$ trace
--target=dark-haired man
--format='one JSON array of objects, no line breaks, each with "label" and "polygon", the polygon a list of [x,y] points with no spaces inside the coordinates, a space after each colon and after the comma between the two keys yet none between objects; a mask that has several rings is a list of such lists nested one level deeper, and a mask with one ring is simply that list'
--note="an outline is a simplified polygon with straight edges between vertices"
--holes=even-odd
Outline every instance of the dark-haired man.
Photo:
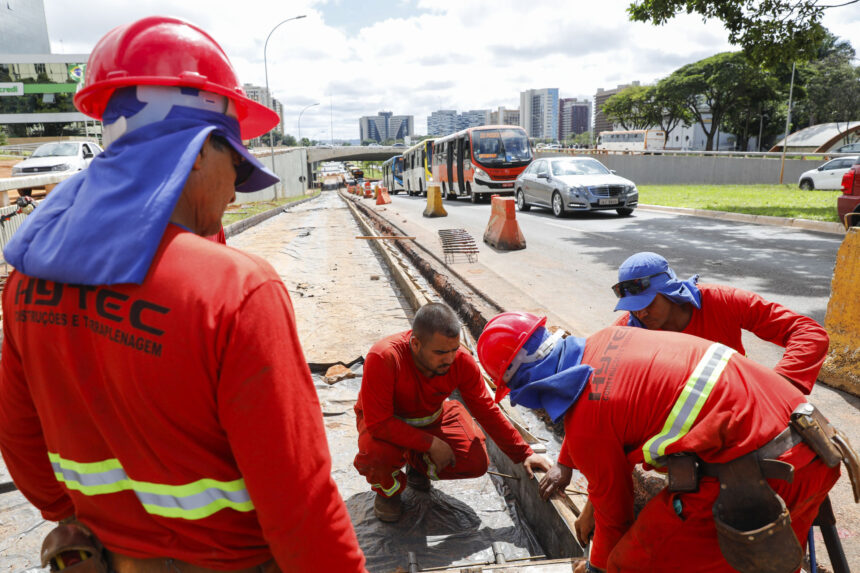
[{"label": "dark-haired man", "polygon": [[[476,478],[487,472],[488,460],[484,435],[472,416],[484,427],[499,447],[516,463],[522,462],[530,476],[533,469],[548,470],[551,464],[545,457],[536,455],[493,402],[474,359],[460,344],[460,322],[453,310],[443,303],[431,303],[418,310],[411,329],[388,337],[376,343],[367,354],[362,385],[355,408],[359,435],[359,451],[354,460],[355,467],[377,493],[374,510],[381,521],[397,521],[401,514],[400,495],[406,485],[426,492],[430,487],[430,480]],[[472,414],[459,402],[447,399],[456,389]],[[403,475],[402,468],[407,461],[410,467],[407,477]]]}]

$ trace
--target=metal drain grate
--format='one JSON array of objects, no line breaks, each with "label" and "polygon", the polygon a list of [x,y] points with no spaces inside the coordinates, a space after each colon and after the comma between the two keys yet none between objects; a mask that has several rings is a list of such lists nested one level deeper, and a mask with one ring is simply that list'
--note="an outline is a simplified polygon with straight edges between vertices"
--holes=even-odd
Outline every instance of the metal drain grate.
[{"label": "metal drain grate", "polygon": [[464,229],[440,229],[438,232],[446,263],[454,263],[457,254],[465,255],[469,263],[477,262],[478,248],[473,237]]}]

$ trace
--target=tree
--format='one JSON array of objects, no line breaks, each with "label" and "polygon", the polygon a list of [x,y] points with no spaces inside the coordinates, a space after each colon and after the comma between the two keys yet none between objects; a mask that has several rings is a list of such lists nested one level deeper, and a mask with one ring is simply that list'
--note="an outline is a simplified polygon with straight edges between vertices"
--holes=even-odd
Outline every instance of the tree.
[{"label": "tree", "polygon": [[761,67],[752,65],[743,52],[726,52],[683,66],[661,81],[664,90],[683,100],[684,105],[692,116],[701,126],[706,136],[706,150],[713,150],[714,138],[719,129],[724,117],[736,103],[746,97],[752,97],[753,90],[762,89],[761,85],[767,82],[767,74]]},{"label": "tree", "polygon": [[655,124],[653,114],[653,110],[648,94],[649,88],[645,86],[631,86],[608,98],[602,107],[602,111],[611,121],[619,123],[625,130],[640,129],[645,129]]},{"label": "tree", "polygon": [[827,32],[820,22],[825,10],[856,3],[860,0],[849,0],[829,5],[819,4],[819,0],[636,0],[629,5],[628,10],[631,20],[662,25],[679,13],[698,14],[706,20],[715,18],[722,21],[729,32],[729,41],[742,47],[752,61],[770,66],[780,62],[805,61],[815,59],[820,44],[825,41]]},{"label": "tree", "polygon": [[687,107],[685,94],[677,89],[677,85],[671,85],[662,80],[649,89],[649,98],[652,108],[651,114],[655,121],[654,125],[659,125],[664,132],[664,139],[663,148],[665,149],[672,131],[681,123],[688,124],[693,121],[693,116]]}]

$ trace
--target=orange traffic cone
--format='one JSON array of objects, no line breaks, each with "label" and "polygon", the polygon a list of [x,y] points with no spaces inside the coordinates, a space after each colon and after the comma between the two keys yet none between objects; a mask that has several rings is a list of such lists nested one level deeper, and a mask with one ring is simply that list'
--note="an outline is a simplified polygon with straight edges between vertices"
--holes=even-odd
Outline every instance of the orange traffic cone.
[{"label": "orange traffic cone", "polygon": [[392,202],[389,194],[387,188],[378,185],[377,190],[376,205],[382,205],[389,204]]}]

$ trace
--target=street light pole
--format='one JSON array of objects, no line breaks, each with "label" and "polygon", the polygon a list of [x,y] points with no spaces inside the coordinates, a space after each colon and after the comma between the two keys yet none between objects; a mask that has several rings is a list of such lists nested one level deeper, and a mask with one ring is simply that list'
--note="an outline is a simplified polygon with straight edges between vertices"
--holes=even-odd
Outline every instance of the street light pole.
[{"label": "street light pole", "polygon": [[[274,26],[268,35],[264,44],[264,66],[267,98],[268,98],[267,106],[273,109],[272,102],[273,98],[269,88],[269,84],[267,66],[267,47],[269,39],[274,31],[283,24],[290,21],[305,18],[307,15],[301,15],[286,19]],[[270,130],[269,134],[272,172],[275,172],[274,156],[273,135]]]},{"label": "street light pole", "polygon": [[792,105],[793,85],[795,73],[795,64],[793,61],[788,106],[785,131],[783,142],[781,160],[779,183],[782,185],[783,181],[785,158],[791,118]]},{"label": "street light pole", "polygon": [[302,145],[301,130],[300,124],[302,115],[304,111],[311,107],[319,105],[319,102],[311,104],[310,104],[301,110],[300,113],[298,117],[298,131],[299,140],[298,142],[300,147]]}]

